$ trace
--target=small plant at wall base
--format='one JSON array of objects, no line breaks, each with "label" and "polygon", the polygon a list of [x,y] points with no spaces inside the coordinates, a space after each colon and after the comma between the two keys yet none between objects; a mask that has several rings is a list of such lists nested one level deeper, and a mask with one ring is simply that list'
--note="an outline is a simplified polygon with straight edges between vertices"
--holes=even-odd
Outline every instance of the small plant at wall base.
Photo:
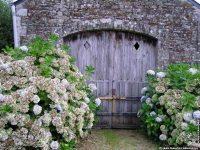
[{"label": "small plant at wall base", "polygon": [[155,139],[160,140],[164,144],[168,144],[174,146],[183,146],[190,145],[198,142],[198,128],[197,121],[200,117],[200,68],[194,65],[192,66],[185,64],[170,64],[164,72],[156,72],[152,70],[148,70],[146,76],[147,82],[147,86],[142,89],[141,93],[145,95],[141,97],[142,106],[140,110],[139,109],[138,115],[141,119],[145,128],[146,128],[148,135]]},{"label": "small plant at wall base", "polygon": [[66,52],[66,45],[64,49],[59,48],[55,48],[54,44],[57,38],[52,34],[49,40],[44,40],[40,37],[34,38],[32,43],[15,49],[7,47],[3,50],[5,54],[0,54],[0,137],[0,147],[3,149],[41,149],[46,150],[50,149],[55,150],[70,150],[74,148],[75,144],[89,133],[94,123],[94,114],[99,108],[101,101],[92,96],[92,92],[97,89],[94,84],[87,85],[85,76],[82,74],[74,64],[70,62],[71,57]]}]

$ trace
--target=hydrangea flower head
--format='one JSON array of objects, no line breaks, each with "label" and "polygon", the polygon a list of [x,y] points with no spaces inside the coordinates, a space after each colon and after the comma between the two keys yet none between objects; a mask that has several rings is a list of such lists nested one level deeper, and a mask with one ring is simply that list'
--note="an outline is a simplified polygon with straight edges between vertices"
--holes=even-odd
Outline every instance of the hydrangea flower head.
[{"label": "hydrangea flower head", "polygon": [[10,63],[4,63],[0,65],[0,68],[5,69],[9,68],[10,67]]},{"label": "hydrangea flower head", "polygon": [[188,127],[188,124],[184,122],[182,122],[181,125],[181,129],[184,130]]},{"label": "hydrangea flower head", "polygon": [[35,103],[36,103],[36,104],[40,102],[40,99],[38,95],[34,95],[31,100]]},{"label": "hydrangea flower head", "polygon": [[166,74],[165,72],[158,72],[157,74],[156,72],[156,77],[159,78],[163,78],[167,75]]},{"label": "hydrangea flower head", "polygon": [[93,127],[93,123],[92,123],[88,125],[87,128],[90,129]]},{"label": "hydrangea flower head", "polygon": [[1,94],[0,95],[0,102],[3,102],[5,98],[5,96]]},{"label": "hydrangea flower head", "polygon": [[197,111],[193,112],[193,117],[196,119],[200,119],[200,111]]},{"label": "hydrangea flower head", "polygon": [[197,96],[196,99],[196,101],[200,101],[200,96]]},{"label": "hydrangea flower head", "polygon": [[156,92],[160,93],[164,93],[166,89],[165,88],[164,86],[156,86],[155,91],[156,89]]},{"label": "hydrangea flower head", "polygon": [[155,71],[151,70],[148,70],[147,73],[149,75],[155,75]]},{"label": "hydrangea flower head", "polygon": [[53,150],[57,150],[59,148],[59,144],[58,141],[52,141],[50,145],[50,148]]},{"label": "hydrangea flower head", "polygon": [[102,101],[98,98],[96,98],[95,101],[96,106],[100,106],[101,102]]},{"label": "hydrangea flower head", "polygon": [[154,112],[153,110],[151,113],[150,111],[150,116],[155,116],[156,114],[155,110]]},{"label": "hydrangea flower head", "polygon": [[26,89],[20,92],[20,97],[24,97],[28,92]]},{"label": "hydrangea flower head", "polygon": [[42,107],[37,104],[35,106],[34,104],[33,111],[35,115],[39,115],[42,111]]},{"label": "hydrangea flower head", "polygon": [[62,109],[61,105],[57,105],[56,108],[58,113],[62,112],[63,109]]},{"label": "hydrangea flower head", "polygon": [[147,96],[142,96],[140,99],[141,102],[143,102],[149,97]]},{"label": "hydrangea flower head", "polygon": [[146,100],[146,103],[149,104],[151,103],[151,98],[148,97]]},{"label": "hydrangea flower head", "polygon": [[193,117],[192,116],[192,112],[187,112],[183,114],[183,118],[186,122],[190,122],[191,121]]},{"label": "hydrangea flower head", "polygon": [[162,122],[162,118],[158,117],[155,118],[156,122]]},{"label": "hydrangea flower head", "polygon": [[147,90],[148,92],[148,87],[143,87],[141,90],[141,94],[145,94],[146,92]]},{"label": "hydrangea flower head", "polygon": [[4,130],[0,130],[0,141],[6,141],[8,138],[8,133],[6,133],[6,130],[2,129]]},{"label": "hydrangea flower head", "polygon": [[66,89],[69,85],[69,82],[65,79],[64,78],[61,82]]},{"label": "hydrangea flower head", "polygon": [[91,83],[87,86],[89,87],[91,91],[93,91],[97,90],[97,88],[95,84]]},{"label": "hydrangea flower head", "polygon": [[159,137],[159,138],[161,141],[165,141],[167,138],[168,137],[164,134],[161,134]]},{"label": "hydrangea flower head", "polygon": [[187,71],[189,72],[193,75],[194,75],[199,71],[195,68],[191,68]]},{"label": "hydrangea flower head", "polygon": [[28,52],[28,47],[26,46],[22,46],[18,48],[20,49],[20,50],[24,52]]},{"label": "hydrangea flower head", "polygon": [[85,102],[88,104],[90,101],[91,100],[87,97],[85,98]]}]

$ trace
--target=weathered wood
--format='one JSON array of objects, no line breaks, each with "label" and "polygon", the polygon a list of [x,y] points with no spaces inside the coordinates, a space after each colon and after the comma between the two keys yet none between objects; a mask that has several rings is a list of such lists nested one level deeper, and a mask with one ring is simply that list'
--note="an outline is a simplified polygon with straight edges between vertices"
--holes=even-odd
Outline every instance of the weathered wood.
[{"label": "weathered wood", "polygon": [[[114,31],[99,31],[95,32],[87,32],[78,34],[76,39],[65,38],[66,42],[71,48],[71,53],[77,60],[76,64],[79,68],[82,73],[85,73],[85,67],[88,65],[95,67],[95,73],[92,77],[92,82],[96,84],[98,89],[95,94],[102,99],[102,105],[101,103],[102,111],[98,113],[99,119],[98,127],[111,128],[130,128],[139,125],[139,121],[136,115],[139,108],[140,108],[141,104],[139,100],[141,88],[144,86],[145,79],[144,75],[148,69],[154,69],[156,66],[156,60],[155,41],[146,40],[144,36],[126,32]],[[139,48],[137,51],[134,46],[136,42],[139,44]],[[113,91],[115,91],[115,95],[113,95]]]}]

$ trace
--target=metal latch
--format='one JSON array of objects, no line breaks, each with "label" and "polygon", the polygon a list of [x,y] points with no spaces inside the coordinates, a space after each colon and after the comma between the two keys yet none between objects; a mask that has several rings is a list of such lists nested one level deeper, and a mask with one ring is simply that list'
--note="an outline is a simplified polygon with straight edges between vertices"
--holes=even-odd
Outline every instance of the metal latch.
[{"label": "metal latch", "polygon": [[98,97],[102,100],[124,100],[127,98],[125,97],[120,97],[116,96],[116,89],[112,89],[112,96]]}]

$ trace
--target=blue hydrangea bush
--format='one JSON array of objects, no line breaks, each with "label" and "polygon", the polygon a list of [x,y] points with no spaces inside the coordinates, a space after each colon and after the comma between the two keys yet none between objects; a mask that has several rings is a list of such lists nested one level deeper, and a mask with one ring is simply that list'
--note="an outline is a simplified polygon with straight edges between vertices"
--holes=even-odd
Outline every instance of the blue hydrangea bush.
[{"label": "blue hydrangea bush", "polygon": [[23,149],[36,150],[34,149],[49,150],[68,150],[73,149],[76,142],[87,136],[91,129],[95,120],[94,115],[95,112],[99,107],[101,100],[93,96],[92,93],[97,87],[93,84],[87,85],[86,80],[93,71],[93,67],[88,67],[86,75],[83,75],[74,64],[74,59],[67,53],[69,48],[65,46],[57,48],[54,46],[58,38],[54,35],[51,35],[47,41],[39,37],[34,38],[32,43],[22,47],[13,49],[8,47],[4,49],[4,53],[0,54],[0,149],[11,149],[9,150]]},{"label": "blue hydrangea bush", "polygon": [[147,81],[146,86],[140,91],[143,95],[141,98],[142,105],[140,111],[139,109],[138,115],[141,119],[146,130],[149,136],[160,141],[164,144],[175,146],[191,145],[198,141],[198,120],[200,117],[200,67],[193,65],[193,66],[186,64],[170,64],[166,70],[157,72],[152,70],[148,70],[146,76]]}]

